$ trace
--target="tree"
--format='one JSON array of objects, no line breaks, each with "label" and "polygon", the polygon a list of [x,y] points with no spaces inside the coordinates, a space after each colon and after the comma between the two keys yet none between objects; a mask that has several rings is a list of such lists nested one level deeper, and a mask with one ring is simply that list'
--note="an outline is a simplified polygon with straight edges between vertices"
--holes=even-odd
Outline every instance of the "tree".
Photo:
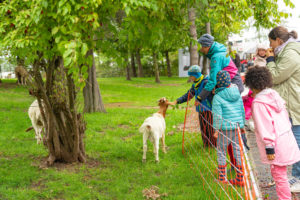
[{"label": "tree", "polygon": [[141,49],[137,49],[136,52],[136,57],[138,68],[138,77],[144,77],[143,69],[141,61],[140,50]]},{"label": "tree", "polygon": [[[98,15],[105,10],[112,12],[119,8],[115,5],[123,6],[119,2],[103,4],[101,0],[89,0],[81,2],[61,0],[53,1],[48,0],[18,1],[12,1],[5,1],[0,4],[0,42],[1,47],[10,51],[12,56],[24,59],[26,63],[32,65],[32,73],[33,78],[32,87],[32,94],[37,98],[44,121],[45,129],[44,143],[49,151],[47,163],[49,165],[56,161],[71,162],[85,162],[86,158],[83,140],[86,125],[83,119],[83,114],[78,111],[77,106],[77,94],[85,85],[85,81],[88,77],[88,66],[93,66],[93,60],[92,56],[86,56],[89,49],[94,49],[95,45],[93,38],[94,34],[99,32],[99,27],[101,27],[101,19],[107,17]],[[46,73],[46,79],[44,83],[41,73],[43,69]]]},{"label": "tree", "polygon": [[195,21],[196,16],[195,9],[192,7],[190,7],[188,12],[189,20],[191,25],[190,26],[190,33],[192,40],[190,44],[190,65],[197,65],[198,63],[198,58],[197,45],[196,40],[197,42],[197,35]]},{"label": "tree", "polygon": [[135,63],[135,57],[134,53],[131,53],[131,65],[132,73],[133,77],[137,77]]},{"label": "tree", "polygon": [[103,102],[102,100],[98,82],[97,81],[96,75],[96,71],[94,55],[93,50],[89,50],[87,53],[87,57],[92,56],[93,61],[91,66],[88,66],[88,77],[85,81],[85,87],[83,88],[84,104],[84,112],[102,112],[106,113]]}]

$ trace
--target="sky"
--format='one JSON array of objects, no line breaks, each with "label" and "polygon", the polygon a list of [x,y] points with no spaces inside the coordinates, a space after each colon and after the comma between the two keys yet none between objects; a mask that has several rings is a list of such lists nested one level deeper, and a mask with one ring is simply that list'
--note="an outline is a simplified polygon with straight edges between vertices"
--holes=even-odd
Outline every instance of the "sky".
[{"label": "sky", "polygon": [[291,2],[295,5],[295,9],[287,8],[282,1],[280,2],[279,3],[279,7],[280,7],[284,8],[281,10],[286,11],[288,11],[288,13],[292,13],[292,17],[289,18],[285,20],[287,22],[284,22],[281,24],[289,29],[289,31],[293,30],[297,31],[298,35],[299,38],[300,34],[300,17],[299,19],[300,13],[300,1],[298,0],[291,0]]},{"label": "sky", "polygon": [[[267,36],[270,30],[269,29],[261,30],[260,33],[261,37],[259,39],[258,36],[257,30],[255,27],[251,27],[251,26],[254,22],[253,19],[247,22],[250,26],[250,28],[241,31],[241,34],[235,35],[233,35],[228,39],[232,41],[243,40],[243,43],[238,46],[239,51],[246,52],[250,52],[255,51],[257,46],[259,43],[264,45],[269,48],[269,41]],[[288,13],[292,13],[292,16],[286,19],[283,19],[282,23],[280,25],[284,26],[285,27],[290,31],[295,30],[298,34],[298,39],[300,39],[300,17],[299,19],[300,13],[300,0],[291,0],[295,6],[295,9],[289,8],[283,3],[283,0],[279,0],[279,9]]]}]

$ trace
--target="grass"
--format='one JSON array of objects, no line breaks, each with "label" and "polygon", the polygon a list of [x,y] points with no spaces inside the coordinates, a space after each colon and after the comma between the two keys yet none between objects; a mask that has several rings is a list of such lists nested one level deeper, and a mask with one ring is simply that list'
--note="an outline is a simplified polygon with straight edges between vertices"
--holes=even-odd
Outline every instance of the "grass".
[{"label": "grass", "polygon": [[[137,78],[132,81],[126,81],[122,78],[108,78],[98,79],[104,104],[108,105],[106,114],[100,113],[85,114],[85,119],[87,123],[86,137],[85,141],[88,158],[88,162],[84,164],[56,165],[56,167],[42,169],[38,166],[47,155],[47,150],[41,145],[37,145],[33,132],[26,133],[25,131],[31,124],[27,114],[28,108],[34,99],[29,96],[27,88],[14,85],[15,80],[4,81],[4,85],[0,86],[0,120],[1,124],[0,135],[0,200],[31,199],[128,199],[143,199],[142,190],[153,185],[160,187],[159,192],[169,194],[164,199],[176,200],[185,199],[212,199],[207,190],[203,190],[203,184],[191,168],[188,161],[181,153],[181,132],[173,127],[184,122],[185,109],[168,109],[166,120],[167,127],[166,132],[174,131],[174,135],[166,137],[166,143],[169,148],[167,154],[160,153],[160,163],[156,165],[153,153],[153,148],[150,144],[147,156],[147,163],[142,163],[142,135],[137,131],[144,119],[158,110],[154,108],[145,108],[145,106],[155,107],[159,98],[164,96],[171,100],[174,100],[188,90],[190,86],[186,79],[161,77],[162,84],[155,84],[152,78]],[[115,107],[111,105],[122,102],[121,107]]]}]

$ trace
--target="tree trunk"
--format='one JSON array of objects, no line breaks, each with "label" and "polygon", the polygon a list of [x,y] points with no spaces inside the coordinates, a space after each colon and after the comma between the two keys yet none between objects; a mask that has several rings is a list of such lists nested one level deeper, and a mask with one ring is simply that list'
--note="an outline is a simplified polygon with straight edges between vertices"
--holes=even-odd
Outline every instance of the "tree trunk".
[{"label": "tree trunk", "polygon": [[1,81],[2,77],[2,65],[0,65],[0,83],[2,83],[2,79]]},{"label": "tree trunk", "polygon": [[[209,65],[208,60],[206,56],[203,57],[202,66],[203,66],[202,73],[206,75],[208,74],[208,69]],[[211,34],[211,30],[210,23],[211,22],[206,23],[206,33]]]},{"label": "tree trunk", "polygon": [[85,162],[86,158],[83,140],[86,125],[81,114],[77,113],[76,108],[76,88],[71,76],[67,74],[67,69],[64,68],[63,59],[60,57],[55,57],[47,63],[46,79],[46,83],[44,83],[40,72],[41,66],[39,62],[37,61],[33,64],[34,82],[36,90],[31,93],[37,98],[42,117],[45,130],[45,134],[43,140],[49,151],[49,155],[46,164],[51,165],[56,161],[69,163],[76,162]]},{"label": "tree trunk", "polygon": [[[199,64],[198,63],[198,59],[197,44],[197,35],[195,21],[196,17],[195,10],[193,7],[189,9],[189,20],[191,24],[190,27],[190,34],[193,40],[194,41],[190,43],[190,66]],[[193,43],[196,42],[196,44]]]},{"label": "tree trunk", "polygon": [[135,64],[135,57],[134,53],[131,53],[131,65],[132,73],[133,77],[137,77],[136,69]]},{"label": "tree trunk", "polygon": [[89,112],[87,113],[96,112],[101,112],[106,113],[102,99],[98,82],[97,83],[96,72],[95,61],[94,57],[93,50],[89,50],[87,53],[87,57],[90,56],[92,56],[93,62],[92,67],[91,65],[88,69],[88,74],[89,74],[87,79],[85,82],[86,84],[83,90],[84,102],[84,112]]},{"label": "tree trunk", "polygon": [[154,51],[153,56],[153,62],[155,70],[155,81],[156,83],[160,83],[159,72],[157,60],[157,55]]},{"label": "tree trunk", "polygon": [[167,69],[168,77],[172,77],[171,67],[169,58],[169,54],[168,51],[165,52],[166,58]]},{"label": "tree trunk", "polygon": [[144,77],[143,68],[141,63],[140,50],[138,49],[136,53],[136,57],[138,68],[138,77]]},{"label": "tree trunk", "polygon": [[128,55],[127,53],[125,58],[126,68],[126,80],[131,80],[130,73],[130,64],[128,59]]}]

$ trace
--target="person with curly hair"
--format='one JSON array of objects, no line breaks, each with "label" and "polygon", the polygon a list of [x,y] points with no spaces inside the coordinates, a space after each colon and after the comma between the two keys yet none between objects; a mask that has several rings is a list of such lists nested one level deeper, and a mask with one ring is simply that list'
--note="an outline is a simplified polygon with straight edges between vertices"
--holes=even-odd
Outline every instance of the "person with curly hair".
[{"label": "person with curly hair", "polygon": [[[297,33],[294,31],[289,32],[285,27],[279,26],[270,31],[268,36],[272,49],[267,51],[267,67],[272,75],[273,82],[274,84],[273,89],[277,91],[281,97],[285,100],[290,120],[292,124],[292,130],[298,144],[298,148],[300,148],[300,43],[297,39]],[[291,192],[300,192],[300,162],[293,164],[292,171],[292,177],[289,181],[291,188]]]},{"label": "person with curly hair", "polygon": [[272,76],[269,70],[264,67],[254,66],[256,67],[249,68],[245,77],[245,83],[253,92],[254,99],[252,105],[252,114],[255,126],[256,141],[258,146],[262,163],[270,164],[271,173],[276,185],[276,191],[279,199],[291,199],[291,193],[287,176],[287,166],[295,163],[300,160],[300,152],[296,140],[292,131],[291,124],[287,111],[285,107],[285,102],[275,90],[271,89],[272,85]]}]

